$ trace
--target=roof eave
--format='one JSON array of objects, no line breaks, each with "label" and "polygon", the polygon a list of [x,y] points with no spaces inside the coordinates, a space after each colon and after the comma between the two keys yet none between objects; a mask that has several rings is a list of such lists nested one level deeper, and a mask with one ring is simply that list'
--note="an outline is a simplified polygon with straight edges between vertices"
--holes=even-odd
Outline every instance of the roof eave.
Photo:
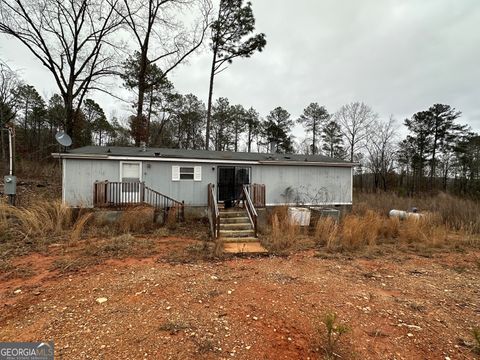
[{"label": "roof eave", "polygon": [[91,154],[69,153],[52,153],[52,157],[60,159],[74,159],[123,160],[163,161],[174,162],[176,161],[181,162],[226,163],[234,163],[272,165],[280,165],[293,166],[297,165],[308,166],[319,166],[342,167],[350,167],[357,166],[358,163],[335,162],[319,161],[301,161],[291,160],[287,161],[281,160],[246,160],[224,159],[185,158],[169,157],[139,156]]}]

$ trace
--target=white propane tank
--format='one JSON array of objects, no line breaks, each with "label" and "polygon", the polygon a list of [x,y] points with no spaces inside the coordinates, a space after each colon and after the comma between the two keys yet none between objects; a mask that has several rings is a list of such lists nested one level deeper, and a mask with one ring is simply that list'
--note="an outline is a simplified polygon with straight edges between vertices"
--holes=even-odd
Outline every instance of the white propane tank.
[{"label": "white propane tank", "polygon": [[401,220],[402,220],[406,219],[407,215],[406,211],[399,210],[393,209],[389,211],[389,217],[394,218],[398,218]]},{"label": "white propane tank", "polygon": [[409,212],[404,211],[400,210],[392,209],[389,213],[389,217],[395,217],[401,219],[399,220],[404,220],[408,218],[418,219],[422,218],[424,214]]}]

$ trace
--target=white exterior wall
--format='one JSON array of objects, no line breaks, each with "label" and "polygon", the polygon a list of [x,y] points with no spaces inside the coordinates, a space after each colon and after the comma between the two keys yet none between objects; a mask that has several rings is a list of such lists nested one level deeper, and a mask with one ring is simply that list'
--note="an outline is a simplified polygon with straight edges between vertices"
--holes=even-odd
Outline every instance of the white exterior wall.
[{"label": "white exterior wall", "polygon": [[[251,183],[266,184],[266,201],[267,205],[303,203],[310,204],[340,205],[352,203],[352,171],[350,167],[343,167],[284,165],[251,165],[237,164],[243,166],[251,167]],[[207,205],[207,185],[210,183],[217,184],[217,167],[223,165],[216,163],[211,163],[159,161],[140,161],[142,165],[142,180],[149,187],[172,198],[180,201],[184,200],[186,205],[203,206]],[[120,160],[64,159],[63,192],[63,201],[70,206],[92,206],[93,190],[94,181],[120,181]],[[172,181],[172,166],[201,166],[201,181],[187,180]],[[227,167],[234,164],[223,164]]]},{"label": "white exterior wall", "polygon": [[291,165],[287,166],[277,165],[260,165],[253,168],[253,182],[266,185],[266,205],[288,204],[323,205],[348,205],[352,203],[352,169],[348,167],[302,166]]},{"label": "white exterior wall", "polygon": [[70,206],[76,206],[89,207],[93,206],[93,185],[95,181],[119,181],[120,170],[119,165],[120,161],[102,160],[76,159],[63,159],[63,185],[62,189],[63,201]]}]

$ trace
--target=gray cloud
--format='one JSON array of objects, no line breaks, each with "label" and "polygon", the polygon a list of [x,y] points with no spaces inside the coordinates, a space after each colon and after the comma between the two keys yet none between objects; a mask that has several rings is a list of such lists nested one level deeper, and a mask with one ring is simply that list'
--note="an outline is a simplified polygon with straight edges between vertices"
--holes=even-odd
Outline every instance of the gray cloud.
[{"label": "gray cloud", "polygon": [[[332,112],[345,103],[353,101],[364,101],[385,118],[392,114],[401,122],[404,118],[437,102],[448,103],[464,113],[461,120],[480,132],[480,30],[480,5],[477,0],[325,0],[319,1],[255,0],[253,6],[257,21],[257,30],[266,33],[268,42],[264,52],[256,54],[251,58],[238,60],[216,78],[214,97],[226,96],[233,103],[239,103],[247,107],[254,106],[263,116],[276,106],[283,106],[296,118],[311,101],[319,102]],[[52,93],[55,89],[52,79],[30,55],[16,43],[6,40],[2,37],[0,41],[0,56],[18,68],[22,68],[25,80],[38,88],[40,92]],[[204,52],[191,58],[188,64],[178,69],[170,78],[181,93],[193,93],[203,99],[207,99],[210,53]],[[116,108],[121,114],[129,108],[101,94],[98,99],[108,112]]]}]

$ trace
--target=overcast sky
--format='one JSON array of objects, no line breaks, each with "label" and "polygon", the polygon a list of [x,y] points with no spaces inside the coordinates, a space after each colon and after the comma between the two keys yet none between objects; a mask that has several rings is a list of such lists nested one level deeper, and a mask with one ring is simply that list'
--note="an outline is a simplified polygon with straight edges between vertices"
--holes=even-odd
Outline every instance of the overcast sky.
[{"label": "overcast sky", "polygon": [[[405,118],[438,102],[448,104],[463,112],[460,122],[467,123],[476,131],[480,131],[480,0],[470,0],[252,0],[257,30],[266,34],[267,42],[265,50],[247,59],[237,60],[216,78],[214,97],[228,97],[231,103],[255,107],[263,117],[276,106],[283,106],[295,119],[310,102],[317,102],[333,113],[343,104],[354,101],[364,101],[385,119],[391,114],[400,122]],[[35,86],[41,94],[50,95],[56,90],[52,77],[21,45],[1,36],[0,41],[0,57],[20,72],[25,81]],[[194,93],[206,102],[211,55],[206,51],[191,57],[189,63],[177,69],[170,78],[180,93]],[[115,110],[119,116],[126,114],[127,107],[104,95],[96,97],[108,114]]]}]

